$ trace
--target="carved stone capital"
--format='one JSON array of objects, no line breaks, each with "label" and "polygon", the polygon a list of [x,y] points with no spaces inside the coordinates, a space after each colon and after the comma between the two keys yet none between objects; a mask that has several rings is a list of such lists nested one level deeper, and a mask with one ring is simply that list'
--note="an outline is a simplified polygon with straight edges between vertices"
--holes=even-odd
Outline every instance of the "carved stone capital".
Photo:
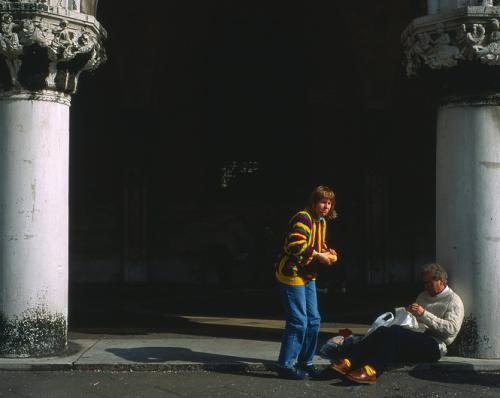
[{"label": "carved stone capital", "polygon": [[106,31],[93,16],[74,11],[68,7],[68,3],[76,6],[76,2],[63,2],[67,7],[62,7],[63,1],[55,2],[57,6],[51,5],[52,1],[0,1],[0,59],[0,92],[9,93],[32,91],[33,92],[50,90],[65,94],[72,94],[76,92],[80,74],[85,71],[93,71],[106,60],[106,55],[102,42],[106,36]]},{"label": "carved stone capital", "polygon": [[408,77],[415,77],[425,70],[437,70],[454,68],[467,65],[478,64],[493,66],[500,66],[500,7],[468,6],[444,13],[418,18],[411,23],[402,34],[402,42],[404,49],[404,56],[403,63]]},{"label": "carved stone capital", "polygon": [[0,100],[19,101],[23,101],[27,100],[32,101],[42,101],[58,103],[63,105],[70,106],[71,104],[71,95],[51,90],[32,91],[16,90],[12,90],[14,91],[0,92]]},{"label": "carved stone capital", "polygon": [[464,106],[468,107],[479,106],[477,107],[486,106],[500,106],[500,94],[496,93],[486,92],[481,92],[477,93],[464,95],[458,95],[446,96],[441,99],[439,105],[442,109],[450,107]]}]

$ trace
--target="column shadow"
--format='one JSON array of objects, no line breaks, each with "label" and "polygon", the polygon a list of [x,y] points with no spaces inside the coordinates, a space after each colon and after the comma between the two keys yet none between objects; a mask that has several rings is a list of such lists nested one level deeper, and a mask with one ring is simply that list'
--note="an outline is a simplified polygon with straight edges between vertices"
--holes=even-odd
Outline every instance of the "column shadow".
[{"label": "column shadow", "polygon": [[500,389],[500,375],[496,372],[482,372],[476,371],[472,365],[463,363],[459,368],[449,369],[440,369],[436,366],[431,368],[426,364],[416,365],[413,369],[409,371],[409,376],[419,379],[436,382],[459,384],[467,384],[471,385],[491,387],[491,388]]},{"label": "column shadow", "polygon": [[[148,364],[165,364],[169,362],[174,362],[173,365],[178,366],[175,362],[184,362],[192,363],[191,367],[200,368],[204,370],[225,371],[229,370],[242,371],[247,371],[258,365],[260,368],[263,364],[265,371],[272,371],[276,369],[275,361],[257,359],[248,357],[218,354],[195,351],[188,348],[180,347],[140,347],[138,348],[108,348],[105,351],[128,361],[133,362],[139,365]],[[189,369],[190,364],[186,364],[186,369]]]}]

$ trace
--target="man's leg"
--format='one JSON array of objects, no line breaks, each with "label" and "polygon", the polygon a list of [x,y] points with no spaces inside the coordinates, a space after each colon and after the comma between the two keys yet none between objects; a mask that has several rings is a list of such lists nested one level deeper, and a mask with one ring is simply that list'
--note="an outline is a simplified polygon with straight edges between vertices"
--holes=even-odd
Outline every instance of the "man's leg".
[{"label": "man's leg", "polygon": [[419,363],[426,362],[433,362],[438,361],[441,357],[441,353],[437,341],[432,338],[430,332],[420,333],[411,331],[407,329],[403,329],[401,340],[401,344],[398,359],[401,362]]},{"label": "man's leg", "polygon": [[389,328],[382,327],[378,329],[364,340],[358,344],[354,345],[348,357],[354,368],[365,365],[369,365],[374,368],[379,376],[390,364],[397,362],[420,362],[435,361],[439,359],[440,355],[438,344],[428,333],[420,333],[398,326],[393,326]]},{"label": "man's leg", "polygon": [[292,286],[278,283],[285,314],[286,323],[278,361],[278,366],[282,368],[293,368],[303,344],[306,331],[307,321],[305,291],[305,286]]},{"label": "man's leg", "polygon": [[398,349],[401,343],[399,337],[399,327],[380,327],[364,339],[359,343],[353,345],[351,350],[345,359],[339,362],[331,365],[333,369],[347,377],[351,381],[362,384],[375,384],[379,375],[383,372],[389,363],[394,362],[398,355]]},{"label": "man's leg", "polygon": [[384,327],[379,327],[375,331],[359,342],[352,345],[346,357],[350,362],[352,368],[357,368],[366,364],[368,361],[373,362],[373,359],[379,355],[383,350],[385,355],[389,360],[394,357],[396,350],[395,351],[394,331],[392,328]]}]

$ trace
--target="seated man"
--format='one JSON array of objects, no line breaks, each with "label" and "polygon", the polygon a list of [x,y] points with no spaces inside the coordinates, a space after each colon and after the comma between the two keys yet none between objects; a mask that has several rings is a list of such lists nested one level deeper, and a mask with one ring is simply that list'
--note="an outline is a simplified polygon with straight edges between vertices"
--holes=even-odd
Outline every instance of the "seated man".
[{"label": "seated man", "polygon": [[399,326],[380,327],[358,343],[354,344],[343,359],[331,365],[332,369],[345,376],[351,381],[362,384],[375,384],[377,377],[393,362],[431,362],[436,361],[446,354],[447,348],[455,339],[460,329],[464,316],[464,307],[461,299],[447,284],[447,273],[443,267],[435,262],[422,267],[422,277],[425,290],[417,297],[416,302],[406,307],[407,311],[414,315],[420,324],[425,325],[425,332],[419,332]]}]

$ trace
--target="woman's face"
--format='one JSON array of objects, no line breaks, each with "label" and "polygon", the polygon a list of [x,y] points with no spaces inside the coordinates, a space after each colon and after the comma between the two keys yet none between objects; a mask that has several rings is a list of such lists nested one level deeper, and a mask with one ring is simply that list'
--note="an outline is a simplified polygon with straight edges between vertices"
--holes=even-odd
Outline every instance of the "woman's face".
[{"label": "woman's face", "polygon": [[323,198],[315,204],[314,210],[317,216],[320,217],[326,217],[328,214],[332,206],[332,202],[331,200],[327,198]]}]

